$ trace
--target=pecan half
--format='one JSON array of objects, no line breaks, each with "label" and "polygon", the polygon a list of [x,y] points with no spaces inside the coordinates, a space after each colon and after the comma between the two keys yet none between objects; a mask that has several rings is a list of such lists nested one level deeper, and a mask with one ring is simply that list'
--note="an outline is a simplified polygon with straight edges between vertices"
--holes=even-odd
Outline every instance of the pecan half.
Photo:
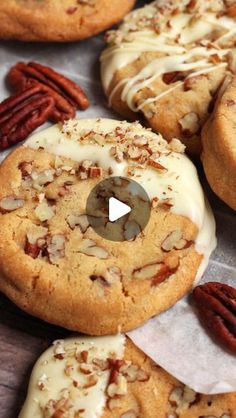
[{"label": "pecan half", "polygon": [[193,298],[198,308],[199,315],[211,334],[228,349],[236,353],[236,289],[225,284],[214,282],[210,282],[196,287],[193,292]]},{"label": "pecan half", "polygon": [[77,108],[84,110],[90,105],[87,97],[81,88],[71,80],[58,73],[49,67],[33,62],[27,64],[21,62],[12,67],[8,75],[8,81],[11,87],[17,92],[21,91],[30,86],[36,86],[40,87],[41,91],[53,98],[55,105],[51,111],[50,116],[51,119],[56,122],[62,122],[75,116],[76,110]]},{"label": "pecan half", "polygon": [[129,410],[124,413],[121,415],[120,414],[120,418],[137,418],[137,414],[135,410],[131,409],[133,410]]},{"label": "pecan half", "polygon": [[172,266],[169,266],[163,262],[160,262],[156,263],[150,264],[134,270],[133,273],[133,278],[135,279],[146,280],[151,280],[151,286],[156,286],[160,284],[167,279],[178,270],[179,265],[178,263]]},{"label": "pecan half", "polygon": [[42,92],[40,86],[31,86],[18,94],[10,97],[2,102],[0,105],[0,151],[22,141],[32,132],[47,120],[54,107],[54,99]]}]

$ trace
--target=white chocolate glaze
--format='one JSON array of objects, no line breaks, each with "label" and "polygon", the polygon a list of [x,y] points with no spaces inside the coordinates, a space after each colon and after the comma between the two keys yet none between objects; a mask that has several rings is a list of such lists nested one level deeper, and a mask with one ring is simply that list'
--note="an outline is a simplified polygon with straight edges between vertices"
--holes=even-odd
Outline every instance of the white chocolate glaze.
[{"label": "white chocolate glaze", "polygon": [[127,131],[127,136],[133,140],[136,136],[147,138],[152,141],[152,145],[159,153],[156,161],[166,169],[161,171],[149,166],[142,168],[136,167],[131,178],[143,186],[151,200],[157,197],[159,201],[171,201],[171,212],[188,217],[198,227],[199,231],[195,244],[197,251],[204,256],[204,269],[207,265],[209,257],[216,245],[214,217],[210,208],[205,202],[204,194],[198,178],[196,168],[185,154],[172,151],[171,146],[162,137],[136,123],[132,124],[108,119],[86,120],[71,120],[62,128],[57,125],[36,134],[26,141],[25,146],[35,149],[42,148],[55,155],[66,157],[78,162],[89,160],[106,170],[112,168],[112,176],[120,176],[129,177],[129,161],[125,159],[119,163],[111,154],[111,148],[115,145],[108,142],[99,144],[93,141],[85,141],[81,139],[91,132],[96,136],[97,134],[110,135],[116,140],[117,136],[116,128]]},{"label": "white chocolate glaze", "polygon": [[109,370],[99,371],[97,373],[95,367],[92,375],[97,381],[96,385],[84,389],[82,385],[86,385],[91,378],[91,374],[85,374],[80,371],[80,364],[77,359],[81,351],[88,351],[88,359],[87,364],[91,365],[93,359],[105,360],[109,358],[122,359],[124,354],[125,338],[123,335],[96,337],[77,337],[56,341],[53,346],[43,353],[35,365],[30,380],[27,398],[18,418],[42,418],[52,416],[50,408],[50,401],[68,400],[68,412],[64,416],[68,418],[73,418],[78,410],[85,410],[79,416],[86,418],[99,418],[102,414],[106,401],[105,391],[108,383],[109,375]]},{"label": "white chocolate glaze", "polygon": [[[183,1],[182,8],[177,14],[160,14],[158,6],[163,2],[157,0],[149,5],[130,13],[117,31],[108,32],[108,46],[101,55],[101,73],[102,81],[106,94],[109,90],[109,103],[117,90],[122,87],[121,98],[133,112],[139,111],[149,103],[161,99],[162,93],[147,99],[140,99],[141,103],[135,103],[134,99],[136,94],[143,88],[148,86],[159,77],[167,73],[178,72],[187,72],[187,77],[207,73],[219,67],[228,65],[226,57],[230,48],[224,43],[236,34],[235,19],[225,16],[221,16],[218,12],[206,7],[198,10],[194,13],[187,10]],[[124,79],[110,91],[109,87],[115,73],[120,69],[135,61],[145,52],[154,52],[158,55],[149,62],[134,76]],[[157,32],[151,19],[162,20],[165,25],[160,25]],[[166,85],[165,95],[171,93],[174,87]],[[220,63],[216,61],[212,63],[212,56],[218,56],[220,61],[225,61]],[[183,82],[175,86],[180,87]],[[209,41],[212,42],[209,48]]]}]

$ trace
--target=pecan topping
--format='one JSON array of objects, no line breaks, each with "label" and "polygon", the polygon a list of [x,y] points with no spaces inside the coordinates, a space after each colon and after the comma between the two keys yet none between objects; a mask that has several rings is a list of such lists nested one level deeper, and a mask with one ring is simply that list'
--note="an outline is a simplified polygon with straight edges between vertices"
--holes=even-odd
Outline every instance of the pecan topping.
[{"label": "pecan topping", "polygon": [[33,131],[47,120],[54,107],[54,99],[48,95],[42,92],[40,86],[31,86],[23,91],[3,101],[0,105],[0,150],[5,149],[25,139]]},{"label": "pecan topping", "polygon": [[40,89],[40,91],[54,99],[54,105],[50,113],[50,118],[56,122],[62,122],[75,116],[76,110],[77,108],[84,110],[89,106],[89,102],[84,92],[77,84],[50,68],[35,62],[25,63],[21,63],[21,62],[12,67],[8,75],[8,80],[11,87],[17,92],[21,92],[29,87],[36,86]]},{"label": "pecan topping", "polygon": [[109,255],[109,254],[105,248],[101,247],[96,245],[96,242],[90,239],[84,239],[81,244],[80,249],[79,247],[79,252],[88,256],[91,256],[96,257],[100,259],[107,259]]},{"label": "pecan topping", "polygon": [[236,353],[236,289],[228,285],[215,282],[210,282],[196,287],[193,292],[193,296],[194,300],[197,305],[200,317],[205,324],[211,334],[228,349]]},{"label": "pecan topping", "polygon": [[175,263],[173,266],[169,266],[163,262],[157,262],[159,263],[155,263],[147,265],[133,271],[133,277],[134,279],[145,280],[151,280],[151,286],[155,286],[161,283],[165,280],[169,278],[170,276],[176,272],[179,266],[179,263]]},{"label": "pecan topping", "polygon": [[185,410],[190,408],[193,405],[200,401],[200,395],[187,386],[183,386],[185,387],[175,387],[171,392],[168,400],[172,407],[176,408],[176,413],[180,413]]},{"label": "pecan topping", "polygon": [[199,120],[199,116],[194,112],[190,112],[186,114],[179,120],[179,124],[181,128],[181,132],[187,137],[189,137],[197,133],[200,127]]},{"label": "pecan topping", "polygon": [[161,247],[163,251],[168,252],[174,249],[177,250],[185,249],[191,246],[192,245],[192,241],[187,241],[187,240],[183,238],[183,234],[181,230],[174,230],[176,231],[172,231],[165,239],[162,243]]},{"label": "pecan topping", "polygon": [[0,212],[3,213],[11,212],[18,209],[23,207],[25,202],[23,199],[15,197],[16,196],[9,196],[2,198],[0,201]]}]

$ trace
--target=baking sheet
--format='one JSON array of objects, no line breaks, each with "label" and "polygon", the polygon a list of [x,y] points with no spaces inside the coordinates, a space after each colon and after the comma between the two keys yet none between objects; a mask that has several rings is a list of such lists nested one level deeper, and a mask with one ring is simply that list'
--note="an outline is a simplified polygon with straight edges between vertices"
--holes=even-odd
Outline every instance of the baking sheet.
[{"label": "baking sheet", "polygon": [[[235,357],[222,349],[214,343],[199,323],[188,296],[178,302],[171,310],[149,321],[146,325],[129,333],[130,338],[155,361],[177,378],[197,391],[203,393],[213,393],[236,391],[236,364]],[[62,44],[24,44],[16,42],[0,43],[0,100],[4,98],[9,94],[4,79],[9,68],[17,62],[22,60],[26,61],[33,60],[44,63],[63,73],[81,85],[88,94],[91,101],[91,106],[86,112],[78,112],[78,117],[88,118],[97,117],[109,117],[120,119],[118,115],[107,107],[100,83],[98,57],[104,46],[102,36],[98,36],[80,43]],[[216,217],[218,245],[202,281],[221,281],[236,286],[236,217],[234,212],[216,198],[206,185],[205,187]],[[8,152],[0,153],[0,162],[6,156]]]}]

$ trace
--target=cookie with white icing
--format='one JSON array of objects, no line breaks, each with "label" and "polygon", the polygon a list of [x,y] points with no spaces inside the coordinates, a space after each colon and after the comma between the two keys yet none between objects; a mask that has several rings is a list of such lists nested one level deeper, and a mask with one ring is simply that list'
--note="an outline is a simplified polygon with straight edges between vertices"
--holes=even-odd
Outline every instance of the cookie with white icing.
[{"label": "cookie with white icing", "polygon": [[[177,140],[167,143],[163,138],[135,123],[131,124],[107,119],[69,121],[63,126],[54,126],[31,137],[25,144],[10,154],[0,167],[0,268],[1,274],[0,289],[21,308],[34,315],[52,323],[93,335],[113,334],[120,330],[125,331],[135,328],[151,317],[167,309],[188,292],[202,273],[215,246],[215,227],[213,215],[205,200],[195,167],[183,152],[183,145]],[[85,215],[87,198],[96,184],[111,176],[120,176],[133,179],[144,187],[152,203],[150,220],[143,232],[132,241],[116,242],[100,237],[90,226]]]},{"label": "cookie with white icing", "polygon": [[0,18],[1,22],[0,31],[0,39],[16,39],[26,41],[51,41],[64,42],[85,39],[103,31],[121,20],[134,6],[135,0],[56,0],[1,0],[0,5]]},{"label": "cookie with white icing", "polygon": [[187,147],[187,151],[195,155],[199,154],[201,148],[200,143],[201,128],[209,115],[219,87],[227,73],[235,73],[236,5],[233,0],[185,0],[177,2],[173,0],[157,0],[148,5],[130,13],[118,29],[107,33],[107,47],[101,55],[101,73],[104,90],[112,107],[126,118],[135,118],[142,117],[156,132],[160,132],[168,141],[177,136]]},{"label": "cookie with white icing", "polygon": [[222,395],[208,396],[198,394],[172,377],[165,371],[155,364],[128,339],[121,335],[116,336],[91,338],[75,337],[58,341],[41,356],[34,367],[30,381],[27,399],[18,418],[155,418],[194,418],[198,417],[207,418],[236,418],[236,393]]},{"label": "cookie with white icing", "polygon": [[205,172],[210,185],[216,194],[233,209],[236,210],[236,149],[235,145],[236,139],[236,122],[235,118],[236,106],[236,77],[232,80],[229,80],[223,87],[221,96],[216,104],[214,112],[204,127],[202,135],[203,150],[202,159]]}]

